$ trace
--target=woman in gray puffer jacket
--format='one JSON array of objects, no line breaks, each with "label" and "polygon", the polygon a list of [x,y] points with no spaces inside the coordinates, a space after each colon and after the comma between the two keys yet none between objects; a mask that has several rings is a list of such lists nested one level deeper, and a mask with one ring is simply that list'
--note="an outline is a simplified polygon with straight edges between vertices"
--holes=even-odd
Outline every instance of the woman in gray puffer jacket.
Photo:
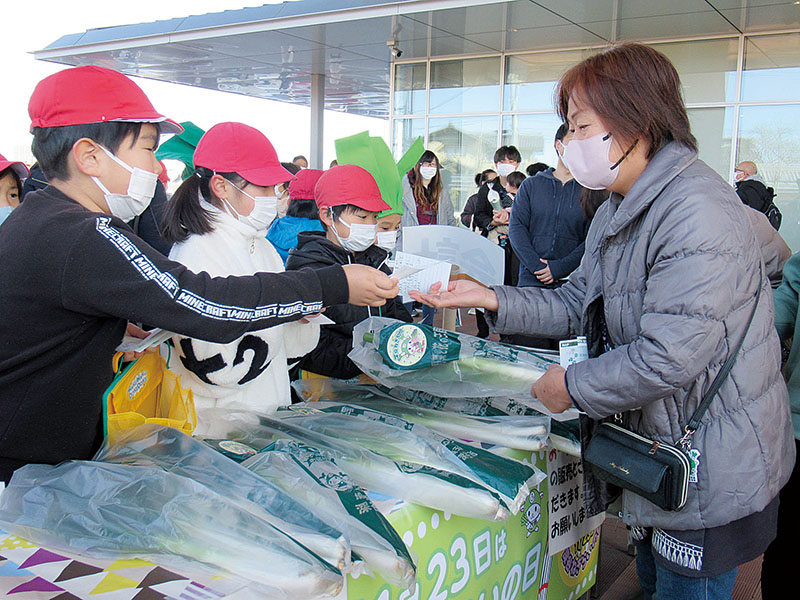
[{"label": "woman in gray puffer jacket", "polygon": [[675,69],[661,53],[640,44],[620,44],[584,61],[566,73],[558,85],[558,111],[576,132],[563,157],[573,175],[584,187],[612,191],[593,219],[580,266],[560,289],[494,287],[490,290],[465,281],[453,282],[446,292],[415,295],[434,306],[476,306],[490,310],[486,317],[498,333],[516,333],[559,338],[587,334],[592,358],[564,369],[555,365],[534,385],[531,393],[555,413],[575,405],[595,421],[623,412],[626,425],[641,435],[675,445],[711,381],[744,334],[755,301],[759,303],[735,363],[693,437],[692,448],[700,453],[696,481],[689,483],[688,502],[682,510],[670,513],[631,492],[623,492],[623,518],[639,541],[637,571],[646,596],[664,599],[730,598],[738,566],[760,555],[775,535],[778,493],[791,473],[795,455],[787,391],[780,373],[780,348],[773,322],[771,293],[749,218],[732,188],[697,157],[696,142],[691,133]]}]

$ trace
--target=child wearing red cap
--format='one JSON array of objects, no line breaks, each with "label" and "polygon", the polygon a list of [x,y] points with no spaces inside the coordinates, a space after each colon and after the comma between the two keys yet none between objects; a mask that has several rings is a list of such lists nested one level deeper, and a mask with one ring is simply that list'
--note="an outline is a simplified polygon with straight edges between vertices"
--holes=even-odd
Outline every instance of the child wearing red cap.
[{"label": "child wearing red cap", "polygon": [[[51,185],[28,195],[0,227],[0,313],[11,317],[0,321],[0,479],[8,481],[15,469],[28,463],[57,463],[68,459],[90,459],[102,442],[102,395],[113,378],[112,357],[129,323],[140,323],[215,342],[228,343],[253,331],[300,319],[329,305],[351,302],[378,305],[397,294],[397,284],[381,272],[361,266],[292,273],[260,273],[243,277],[214,278],[206,273],[196,273],[156,252],[125,224],[149,205],[160,168],[154,154],[162,131],[180,131],[180,126],[157,113],[141,89],[123,74],[99,67],[77,67],[52,74],[37,85],[29,105],[34,140],[32,150]],[[238,164],[240,175],[248,177],[245,163]]]},{"label": "child wearing red cap", "polygon": [[288,186],[289,201],[285,216],[278,219],[274,222],[267,235],[267,239],[275,248],[285,263],[288,257],[289,251],[297,246],[299,233],[311,231],[325,231],[319,218],[318,209],[315,201],[314,190],[317,182],[324,172],[316,169],[302,169],[295,176]]},{"label": "child wearing red cap", "polygon": [[[325,172],[316,184],[315,193],[320,220],[325,228],[325,232],[311,232],[300,234],[297,247],[288,254],[287,270],[323,269],[335,265],[361,264],[389,271],[385,264],[389,252],[375,245],[377,233],[377,214],[391,208],[382,198],[377,183],[367,170],[354,165],[339,165]],[[316,348],[300,362],[300,368],[315,374],[341,379],[349,379],[360,375],[360,370],[347,356],[352,348],[352,331],[356,324],[372,315],[388,317],[410,322],[411,317],[398,296],[388,301],[379,311],[344,303],[328,307],[324,314],[335,323],[320,327],[320,341]]]},{"label": "child wearing red cap", "polygon": [[[164,219],[164,233],[168,241],[174,243],[168,257],[196,272],[206,271],[210,276],[249,275],[258,272],[284,272],[284,262],[265,236],[277,213],[278,199],[276,187],[292,175],[281,166],[272,144],[260,131],[241,123],[221,123],[208,130],[200,140],[194,154],[195,171],[176,191],[168,204]],[[221,344],[181,335],[171,338],[177,351],[171,355],[169,367],[181,376],[183,383],[192,389],[198,416],[197,433],[206,433],[210,426],[207,409],[222,408],[270,412],[291,402],[288,361],[296,361],[317,346],[320,326],[300,320],[250,332],[231,343]],[[241,166],[231,171],[238,160]]]},{"label": "child wearing red cap", "polygon": [[21,162],[9,161],[0,154],[0,223],[1,225],[10,214],[12,210],[19,206],[22,192],[22,180],[29,176],[29,171],[26,165]]}]

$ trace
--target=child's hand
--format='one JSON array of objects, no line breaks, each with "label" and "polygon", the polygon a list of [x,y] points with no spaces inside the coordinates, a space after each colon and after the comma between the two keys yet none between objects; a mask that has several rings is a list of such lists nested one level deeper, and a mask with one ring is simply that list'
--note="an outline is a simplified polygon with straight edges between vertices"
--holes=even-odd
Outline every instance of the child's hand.
[{"label": "child's hand", "polygon": [[[145,354],[156,352],[159,348],[156,346],[152,346],[140,352],[127,352],[123,354],[123,362],[130,362],[136,360]],[[142,339],[146,338],[150,333],[131,323],[128,323],[126,331],[126,335]]]},{"label": "child's hand", "polygon": [[343,266],[347,278],[349,289],[349,303],[360,306],[380,306],[386,303],[386,300],[396,297],[399,293],[399,287],[396,279],[392,279],[384,273],[366,265],[351,264]]}]

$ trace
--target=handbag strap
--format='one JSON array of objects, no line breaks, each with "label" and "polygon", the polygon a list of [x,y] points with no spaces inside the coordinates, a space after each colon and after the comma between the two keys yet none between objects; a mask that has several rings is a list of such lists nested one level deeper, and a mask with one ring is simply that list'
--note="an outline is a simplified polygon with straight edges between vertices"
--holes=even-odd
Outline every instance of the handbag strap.
[{"label": "handbag strap", "polygon": [[760,274],[758,287],[753,308],[749,316],[746,326],[742,335],[734,350],[727,359],[711,384],[685,428],[685,434],[677,445],[686,446],[689,442],[690,437],[695,433],[700,424],[701,419],[708,408],[711,402],[717,394],[723,382],[730,372],[735,362],[755,315],[758,305],[761,293],[763,282],[763,274],[760,266]]}]

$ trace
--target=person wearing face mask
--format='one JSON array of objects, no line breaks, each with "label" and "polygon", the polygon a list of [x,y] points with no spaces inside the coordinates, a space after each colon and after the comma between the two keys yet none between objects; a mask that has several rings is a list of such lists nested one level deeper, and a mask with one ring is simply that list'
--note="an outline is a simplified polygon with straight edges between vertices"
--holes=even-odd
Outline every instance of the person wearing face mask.
[{"label": "person wearing face mask", "polygon": [[[324,171],[315,169],[302,169],[297,172],[296,178],[288,184],[287,191],[289,198],[285,216],[277,218],[269,230],[266,238],[278,252],[285,264],[290,250],[297,246],[299,233],[310,231],[323,231],[314,197],[314,187]],[[288,163],[281,163],[282,167]]]},{"label": "person wearing face mask", "polygon": [[[532,387],[531,393],[555,414],[573,406],[583,411],[582,430],[589,439],[598,421],[618,415],[625,427],[657,443],[682,448],[681,441],[690,443],[692,466],[684,507],[668,512],[629,490],[623,490],[621,515],[636,542],[638,578],[647,598],[682,600],[731,598],[738,566],[760,556],[777,534],[778,494],[791,475],[796,453],[787,388],[780,371],[781,351],[773,316],[772,295],[747,210],[728,183],[699,159],[676,69],[662,53],[641,43],[616,44],[569,69],[556,89],[557,111],[575,132],[562,157],[574,178],[587,189],[609,189],[611,197],[598,208],[590,226],[581,263],[561,288],[484,288],[465,282],[452,283],[447,291],[412,295],[438,306],[483,306],[495,331],[561,338],[586,335],[590,358],[564,368],[553,365]],[[610,490],[598,483],[587,464],[584,470],[589,514],[607,508]],[[695,428],[689,420],[729,358],[735,361],[718,389],[711,390],[709,407]]]},{"label": "person wearing face mask", "polygon": [[[205,272],[196,273],[151,248],[125,224],[148,207],[160,169],[155,153],[161,132],[179,132],[181,127],[156,111],[143,91],[131,79],[118,72],[95,65],[63,69],[38,83],[28,104],[33,136],[32,150],[50,185],[29,194],[0,227],[0,312],[13,316],[0,323],[0,480],[9,481],[14,470],[28,463],[56,464],[68,459],[90,460],[103,440],[102,396],[114,377],[113,355],[127,330],[132,323],[162,328],[186,337],[228,344],[254,331],[295,321],[319,312],[327,305],[346,303],[379,305],[398,294],[396,282],[373,268],[357,265],[291,273],[260,272],[240,277],[213,277]],[[268,211],[254,211],[241,204],[232,207],[253,226],[266,226]],[[254,198],[261,194],[232,177],[229,197],[233,206],[234,185]],[[246,181],[251,175],[243,162],[233,166]]]},{"label": "person wearing face mask", "polygon": [[2,224],[15,208],[19,206],[21,200],[22,186],[22,181],[30,175],[28,168],[24,163],[16,161],[9,161],[0,154],[0,224]]},{"label": "person wearing face mask", "polygon": [[[288,206],[290,199],[289,190],[289,186],[292,180],[288,180],[276,186],[276,192],[278,195],[278,218],[282,218],[287,214]],[[303,170],[296,164],[289,162],[281,162],[280,165],[294,177]]]},{"label": "person wearing face mask", "polygon": [[[164,221],[164,234],[173,245],[168,257],[196,272],[205,272],[214,277],[284,271],[283,261],[265,236],[277,213],[276,186],[291,176],[280,164],[273,146],[261,132],[242,123],[229,122],[215,125],[202,136],[194,154],[195,173],[177,189],[168,205]],[[297,360],[315,347],[319,336],[319,326],[301,320],[251,332],[229,343],[221,344],[182,335],[172,337],[175,350],[170,357],[169,368],[181,376],[183,385],[192,389],[198,416],[197,434],[205,432],[209,424],[205,416],[208,409],[225,408],[270,412],[291,402],[288,363]]]},{"label": "person wearing face mask", "polygon": [[457,226],[453,205],[449,192],[442,182],[441,169],[438,159],[432,151],[427,150],[422,155],[413,169],[409,170],[402,182],[403,188],[403,209],[402,226],[429,225],[433,224]]},{"label": "person wearing face mask", "polygon": [[521,162],[521,154],[515,146],[501,146],[494,155],[495,170],[498,176],[490,181],[486,181],[479,189],[473,212],[473,224],[484,237],[488,237],[489,233],[498,226],[505,226],[509,224],[509,213],[506,209],[511,207],[513,199],[508,193],[507,188],[508,183],[507,178],[511,173],[517,171]]},{"label": "person wearing face mask", "polygon": [[[388,252],[375,244],[378,231],[377,214],[392,209],[382,198],[378,185],[368,171],[356,165],[345,164],[331,168],[321,176],[315,188],[315,196],[324,232],[308,232],[300,234],[297,248],[290,251],[286,266],[287,270],[314,270],[336,265],[360,264],[373,267],[389,273],[386,263]],[[340,379],[349,379],[359,376],[360,370],[347,356],[353,346],[352,334],[354,326],[370,316],[383,316],[410,322],[411,317],[397,296],[377,310],[345,303],[327,307],[324,315],[335,323],[321,326],[319,344],[300,363],[301,374],[305,377],[308,373]]]}]

